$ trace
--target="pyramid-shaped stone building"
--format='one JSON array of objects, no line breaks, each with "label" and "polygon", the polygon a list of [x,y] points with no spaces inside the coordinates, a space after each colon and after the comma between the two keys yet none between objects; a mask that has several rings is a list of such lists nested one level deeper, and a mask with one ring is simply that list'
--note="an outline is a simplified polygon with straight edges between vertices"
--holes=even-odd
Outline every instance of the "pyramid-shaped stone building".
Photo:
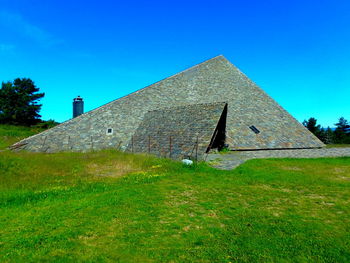
[{"label": "pyramid-shaped stone building", "polygon": [[317,148],[325,146],[318,139],[238,69],[222,56],[218,56],[149,86],[65,122],[53,128],[23,140],[12,146],[13,149],[23,149],[31,151],[47,152],[68,151],[85,151],[109,148],[116,148],[133,152],[146,152],[178,158],[187,155],[202,154],[213,148],[228,147],[232,150],[296,149],[305,148]]}]

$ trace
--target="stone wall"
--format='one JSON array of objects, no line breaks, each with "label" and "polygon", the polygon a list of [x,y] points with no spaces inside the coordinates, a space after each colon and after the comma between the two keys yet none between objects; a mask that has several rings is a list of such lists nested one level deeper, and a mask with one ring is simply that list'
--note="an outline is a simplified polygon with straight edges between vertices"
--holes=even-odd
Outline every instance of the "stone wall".
[{"label": "stone wall", "polygon": [[136,131],[132,138],[132,142],[128,145],[128,151],[150,153],[158,156],[162,156],[177,159],[187,157],[194,159],[201,159],[208,147],[226,103],[219,103],[201,104],[189,105],[159,110],[151,111],[146,114],[142,122]]},{"label": "stone wall", "polygon": [[[130,144],[132,136],[141,123],[145,114],[149,111],[167,107],[174,107],[192,104],[205,103],[211,103],[224,101],[228,102],[227,127],[227,141],[232,149],[300,148],[323,147],[322,143],[312,134],[234,66],[222,56],[218,56],[175,75],[93,110],[42,133],[23,140],[13,147],[20,149],[25,149],[31,151],[44,151],[48,152],[65,151],[87,151],[92,149],[115,148],[126,148]],[[252,125],[256,126],[261,132],[257,135],[248,128]],[[109,128],[114,130],[111,135],[106,132]]]}]

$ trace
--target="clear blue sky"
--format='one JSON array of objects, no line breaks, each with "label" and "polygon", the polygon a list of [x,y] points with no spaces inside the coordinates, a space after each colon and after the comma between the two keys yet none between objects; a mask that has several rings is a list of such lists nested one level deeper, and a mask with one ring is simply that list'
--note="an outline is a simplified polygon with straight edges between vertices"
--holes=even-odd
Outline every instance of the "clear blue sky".
[{"label": "clear blue sky", "polygon": [[171,75],[212,57],[222,54],[240,69],[300,121],[313,116],[324,126],[332,126],[341,115],[350,120],[350,0],[296,0],[284,1],[278,0],[202,1],[138,1],[12,0],[0,0],[0,81],[8,81],[18,77],[30,77],[45,94],[41,113],[44,119],[54,119],[61,122],[72,117],[72,98],[80,94],[84,98],[86,111],[92,109]]}]

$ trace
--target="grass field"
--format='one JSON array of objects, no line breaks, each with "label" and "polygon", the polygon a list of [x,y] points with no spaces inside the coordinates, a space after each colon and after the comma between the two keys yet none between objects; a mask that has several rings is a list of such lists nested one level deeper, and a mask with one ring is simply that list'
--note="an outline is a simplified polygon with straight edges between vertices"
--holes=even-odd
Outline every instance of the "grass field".
[{"label": "grass field", "polygon": [[74,153],[43,154],[0,152],[0,262],[35,262],[42,261],[71,262],[83,261],[92,262],[307,262],[350,262],[350,158],[308,159],[285,159],[251,160],[232,171],[219,171],[201,163],[193,167],[186,167],[177,162],[140,155],[125,154],[110,150],[83,154]]},{"label": "grass field", "polygon": [[0,125],[0,150],[4,149],[9,146],[20,140],[33,135],[42,131],[44,130],[40,128],[26,127],[19,126],[5,125]]},{"label": "grass field", "polygon": [[350,147],[350,144],[328,144],[327,143],[326,148],[337,148]]}]

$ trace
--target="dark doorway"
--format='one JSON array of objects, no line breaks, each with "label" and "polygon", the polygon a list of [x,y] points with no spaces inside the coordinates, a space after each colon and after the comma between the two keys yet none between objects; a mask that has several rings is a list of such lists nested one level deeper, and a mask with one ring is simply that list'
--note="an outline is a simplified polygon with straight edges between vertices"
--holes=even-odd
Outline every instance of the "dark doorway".
[{"label": "dark doorway", "polygon": [[225,146],[226,136],[226,125],[227,113],[227,109],[228,105],[226,103],[224,107],[224,108],[219,120],[216,128],[214,132],[209,145],[206,152],[207,153],[212,149],[216,149],[220,150]]}]

